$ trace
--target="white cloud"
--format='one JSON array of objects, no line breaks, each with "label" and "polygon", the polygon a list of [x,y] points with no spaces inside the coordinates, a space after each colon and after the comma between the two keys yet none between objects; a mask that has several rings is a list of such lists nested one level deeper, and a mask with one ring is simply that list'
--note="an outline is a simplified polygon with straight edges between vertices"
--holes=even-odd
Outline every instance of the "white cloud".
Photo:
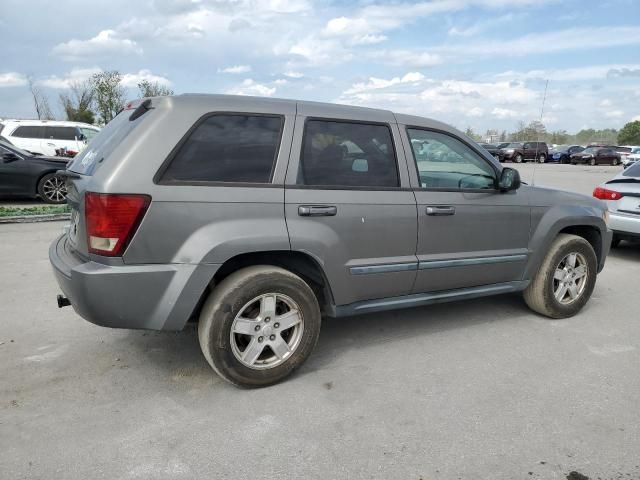
[{"label": "white cloud", "polygon": [[285,85],[289,83],[289,81],[285,79],[276,79],[273,83],[276,85]]},{"label": "white cloud", "polygon": [[145,80],[152,83],[157,83],[163,86],[171,86],[171,81],[163,76],[153,74],[150,70],[143,69],[135,73],[127,73],[122,76],[122,85],[127,88],[137,88],[138,83],[140,83]]},{"label": "white cloud", "polygon": [[304,74],[300,72],[294,71],[288,71],[283,74],[283,75],[290,78],[296,79],[303,78],[304,76]]},{"label": "white cloud", "polygon": [[640,64],[603,64],[599,65],[589,65],[580,67],[557,69],[547,69],[531,70],[523,72],[519,72],[511,70],[497,74],[496,77],[507,79],[537,79],[542,80],[546,79],[556,82],[571,82],[585,80],[614,78],[619,77],[611,72],[640,70]]},{"label": "white cloud", "polygon": [[101,71],[100,67],[93,67],[91,68],[75,68],[63,76],[59,76],[53,75],[37,81],[37,84],[44,87],[56,89],[64,89],[69,88],[71,84],[85,81],[91,77],[92,75]]},{"label": "white cloud", "polygon": [[624,112],[620,110],[609,110],[611,111],[606,111],[604,114],[605,117],[610,118],[619,118],[624,116]]},{"label": "white cloud", "polygon": [[378,60],[390,65],[397,66],[402,66],[410,68],[421,68],[430,67],[441,64],[443,60],[438,54],[417,51],[405,50],[380,50],[368,54],[369,57]]},{"label": "white cloud", "polygon": [[276,91],[276,87],[269,87],[266,85],[258,83],[251,79],[245,79],[241,84],[228,90],[225,92],[229,94],[242,95],[246,95],[265,96],[269,97],[274,95]]},{"label": "white cloud", "polygon": [[80,59],[111,55],[142,54],[142,49],[135,41],[125,38],[121,38],[115,30],[103,30],[94,37],[88,40],[81,40],[73,39],[67,42],[56,45],[53,49],[53,54],[59,56],[65,60],[70,61],[74,61]]},{"label": "white cloud", "polygon": [[252,71],[252,67],[249,65],[235,65],[233,66],[227,67],[222,69],[218,69],[218,72],[221,73],[238,74],[247,73]]},{"label": "white cloud", "polygon": [[22,86],[27,84],[27,78],[25,75],[15,72],[8,72],[4,73],[0,73],[0,88],[7,87],[11,87]]},{"label": "white cloud", "polygon": [[424,75],[418,72],[410,72],[401,77],[395,77],[389,80],[372,77],[369,78],[368,82],[364,83],[355,83],[350,89],[345,90],[344,95],[351,95],[370,92],[375,90],[379,90],[394,86],[401,84],[416,84],[424,79]]},{"label": "white cloud", "polygon": [[492,115],[500,119],[503,119],[514,118],[518,117],[518,112],[514,110],[505,108],[496,107],[491,110],[491,115]]},{"label": "white cloud", "polygon": [[612,26],[602,27],[584,27],[533,33],[505,41],[491,40],[445,46],[434,49],[437,53],[453,57],[502,56],[515,56],[536,55],[576,50],[588,50],[619,46],[640,44],[640,27]]},{"label": "white cloud", "polygon": [[638,115],[634,116],[631,120],[632,122],[639,121],[640,121],[640,115]]},{"label": "white cloud", "polygon": [[610,107],[612,104],[611,100],[607,99],[603,99],[599,104],[599,106],[604,107]]}]

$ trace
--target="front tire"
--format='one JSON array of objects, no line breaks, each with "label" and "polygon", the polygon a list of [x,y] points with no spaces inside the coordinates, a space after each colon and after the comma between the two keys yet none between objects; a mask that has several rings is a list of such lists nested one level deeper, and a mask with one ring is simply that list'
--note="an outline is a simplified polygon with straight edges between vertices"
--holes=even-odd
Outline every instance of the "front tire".
[{"label": "front tire", "polygon": [[595,166],[596,164],[596,160],[595,158],[591,158],[589,161],[589,165],[591,166]]},{"label": "front tire", "polygon": [[514,161],[516,163],[522,163],[523,158],[521,154],[517,154],[514,158],[513,162]]},{"label": "front tire", "polygon": [[538,160],[540,164],[541,162],[541,164],[546,162],[546,155],[542,154],[540,156],[539,154]]},{"label": "front tire", "polygon": [[268,386],[277,383],[289,375],[307,359],[315,346],[320,332],[321,316],[317,298],[309,285],[296,275],[284,269],[271,266],[252,266],[234,272],[217,285],[206,301],[201,313],[198,328],[199,342],[203,353],[209,364],[222,378],[235,385],[248,388]]},{"label": "front tire", "polygon": [[597,257],[591,245],[583,237],[567,234],[559,234],[552,244],[538,271],[524,293],[524,300],[530,308],[540,314],[555,319],[571,317],[580,311],[589,299],[595,286],[597,271]]},{"label": "front tire", "polygon": [[619,159],[616,158],[612,159],[611,165],[613,166],[617,166],[619,161],[617,160]]},{"label": "front tire", "polygon": [[39,196],[45,203],[52,204],[61,204],[66,203],[67,190],[66,186],[66,182],[64,178],[54,173],[50,173],[43,176],[38,183],[37,188],[37,192]]}]

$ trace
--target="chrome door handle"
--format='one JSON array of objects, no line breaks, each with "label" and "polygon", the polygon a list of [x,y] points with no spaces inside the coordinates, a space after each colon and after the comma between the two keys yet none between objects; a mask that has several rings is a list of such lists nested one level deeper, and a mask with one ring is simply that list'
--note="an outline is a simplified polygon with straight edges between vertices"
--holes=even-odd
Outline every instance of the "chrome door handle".
[{"label": "chrome door handle", "polygon": [[335,216],[337,213],[337,206],[317,205],[301,205],[298,209],[299,216]]},{"label": "chrome door handle", "polygon": [[426,215],[433,216],[440,216],[455,215],[455,207],[451,206],[426,206]]}]

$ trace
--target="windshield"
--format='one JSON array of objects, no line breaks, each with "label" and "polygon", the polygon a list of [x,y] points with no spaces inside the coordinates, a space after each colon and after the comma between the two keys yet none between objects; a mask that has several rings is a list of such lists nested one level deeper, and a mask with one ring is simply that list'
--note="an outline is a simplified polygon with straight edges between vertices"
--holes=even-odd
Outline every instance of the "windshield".
[{"label": "windshield", "polygon": [[625,170],[622,174],[623,176],[628,177],[635,177],[640,178],[640,163],[634,163],[634,164]]},{"label": "windshield", "polygon": [[640,147],[635,147],[637,148],[632,148],[631,153],[634,154],[639,154],[640,152]]}]

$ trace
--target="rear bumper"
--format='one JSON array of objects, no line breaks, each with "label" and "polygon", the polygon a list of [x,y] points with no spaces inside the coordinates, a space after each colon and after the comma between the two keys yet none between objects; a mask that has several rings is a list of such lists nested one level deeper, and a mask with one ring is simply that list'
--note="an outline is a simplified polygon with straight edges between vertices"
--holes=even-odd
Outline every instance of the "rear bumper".
[{"label": "rear bumper", "polygon": [[609,227],[613,230],[615,234],[621,234],[640,235],[640,215],[627,214],[616,212],[610,212],[609,223]]},{"label": "rear bumper", "polygon": [[76,312],[87,321],[104,327],[135,329],[170,330],[181,330],[197,306],[219,265],[159,264],[113,266],[84,260],[72,252],[67,245],[67,238],[65,234],[52,243],[49,250],[49,256],[57,282]]}]

